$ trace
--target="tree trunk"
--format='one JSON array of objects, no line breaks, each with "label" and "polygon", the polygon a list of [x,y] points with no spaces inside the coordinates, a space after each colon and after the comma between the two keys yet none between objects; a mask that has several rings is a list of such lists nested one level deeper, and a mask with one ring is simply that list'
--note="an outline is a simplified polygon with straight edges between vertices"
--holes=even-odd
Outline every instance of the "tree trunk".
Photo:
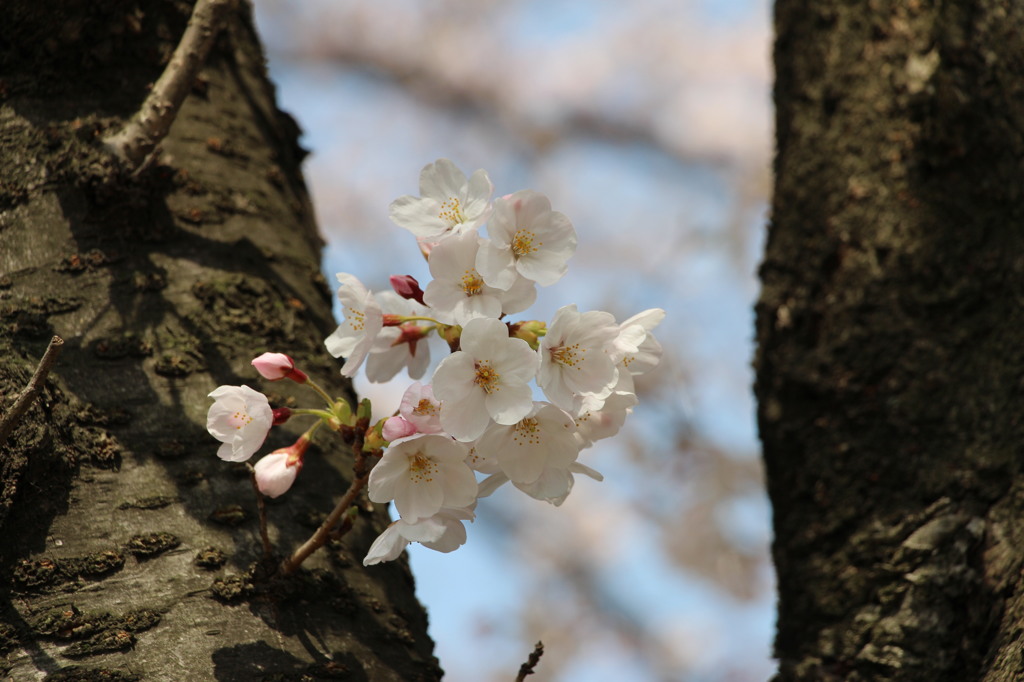
[{"label": "tree trunk", "polygon": [[[154,162],[134,174],[120,172],[98,141],[131,115],[163,68],[191,12],[190,3],[152,0],[57,3],[11,0],[4,6],[0,47],[0,409],[7,410],[27,381],[53,333],[67,340],[62,356],[40,397],[0,451],[0,569],[7,583],[0,608],[0,650],[10,679],[260,680],[269,679],[435,680],[441,676],[405,560],[364,570],[360,558],[387,521],[386,510],[366,511],[345,538],[322,549],[293,580],[269,582],[251,569],[261,555],[254,496],[245,467],[220,461],[204,426],[209,392],[219,384],[248,384],[271,394],[272,405],[318,406],[314,394],[290,382],[266,384],[248,364],[263,350],[287,352],[334,394],[352,394],[321,342],[332,329],[331,293],[319,270],[320,242],[299,168],[302,155],[293,121],[277,109],[247,5],[234,12]],[[322,433],[292,491],[269,506],[271,536],[279,553],[293,550],[343,493],[352,475],[352,457],[340,440]],[[264,451],[292,443],[304,424],[274,428]]]},{"label": "tree trunk", "polygon": [[776,2],[777,131],[776,184],[757,315],[757,396],[769,491],[774,509],[774,556],[779,578],[778,680],[1018,680],[1024,677],[1022,561],[1024,557],[1024,483],[1020,454],[1024,438],[1021,383],[1024,366],[1024,235],[1019,228],[1024,211],[1021,177],[1024,143],[1024,6],[997,0],[934,3],[881,0],[866,2],[780,0]]}]

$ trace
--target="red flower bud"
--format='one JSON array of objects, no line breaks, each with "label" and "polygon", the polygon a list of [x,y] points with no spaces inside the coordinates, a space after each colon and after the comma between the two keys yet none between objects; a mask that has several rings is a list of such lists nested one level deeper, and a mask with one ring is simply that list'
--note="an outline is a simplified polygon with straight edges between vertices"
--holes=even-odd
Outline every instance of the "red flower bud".
[{"label": "red flower bud", "polygon": [[417,280],[410,275],[390,275],[390,282],[395,292],[403,298],[416,301],[424,306],[423,293]]}]

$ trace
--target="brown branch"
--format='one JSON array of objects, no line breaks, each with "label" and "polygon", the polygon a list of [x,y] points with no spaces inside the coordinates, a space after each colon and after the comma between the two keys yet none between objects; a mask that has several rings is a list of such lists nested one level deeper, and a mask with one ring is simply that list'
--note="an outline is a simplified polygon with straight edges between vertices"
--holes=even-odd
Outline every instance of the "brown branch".
[{"label": "brown branch", "polygon": [[527,661],[521,665],[517,676],[514,682],[523,682],[528,675],[534,674],[534,670],[544,652],[543,642],[538,641],[535,646],[533,651],[529,656]]},{"label": "brown branch", "polygon": [[45,352],[28,384],[18,397],[9,411],[0,420],[0,445],[4,444],[12,431],[29,407],[36,396],[41,390],[48,374],[60,354],[64,341],[60,336],[53,336]]},{"label": "brown branch", "polygon": [[263,550],[263,557],[265,561],[270,559],[274,553],[269,539],[267,523],[266,506],[263,494],[260,492],[255,472],[254,466],[247,462],[246,464],[249,470],[252,485],[256,496],[258,512],[260,532]]},{"label": "brown branch", "polygon": [[125,126],[102,141],[109,150],[131,168],[138,168],[167,134],[199,71],[205,62],[216,37],[223,25],[226,14],[234,5],[236,0],[197,0],[191,17],[179,43],[166,68],[137,112]]},{"label": "brown branch", "polygon": [[[358,495],[366,485],[369,477],[369,472],[366,468],[366,454],[362,451],[363,441],[363,435],[367,426],[364,419],[356,427],[352,445],[355,455],[354,478],[346,492],[329,515],[309,539],[301,546],[287,559],[282,562],[279,571],[281,575],[288,575],[295,571],[307,557],[324,545],[332,536],[332,530],[338,523],[341,517],[354,503]],[[334,537],[341,535],[336,533]]]}]

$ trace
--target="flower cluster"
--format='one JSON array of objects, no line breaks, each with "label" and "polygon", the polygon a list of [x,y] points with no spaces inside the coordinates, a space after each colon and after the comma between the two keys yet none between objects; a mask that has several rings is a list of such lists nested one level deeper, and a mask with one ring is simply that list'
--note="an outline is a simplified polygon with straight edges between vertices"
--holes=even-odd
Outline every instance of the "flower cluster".
[{"label": "flower cluster", "polygon": [[[571,492],[576,473],[600,480],[603,476],[578,460],[583,449],[618,432],[635,405],[634,376],[650,371],[660,359],[661,347],[652,332],[664,317],[664,310],[649,309],[619,323],[608,311],[579,311],[575,305],[562,306],[550,321],[508,319],[530,307],[536,298],[536,286],[550,286],[563,277],[577,244],[576,230],[565,215],[553,210],[547,197],[529,189],[493,199],[493,184],[482,169],[469,177],[444,158],[422,169],[419,196],[404,196],[391,203],[390,219],[416,236],[433,278],[424,288],[410,275],[391,276],[392,291],[372,292],[351,274],[337,274],[344,321],[324,342],[330,355],[345,359],[340,373],[352,378],[363,365],[371,382],[389,381],[405,368],[412,380],[423,380],[430,363],[430,339],[442,339],[450,353],[438,363],[428,383],[413,382],[405,392],[396,415],[373,427],[380,458],[368,476],[368,498],[377,503],[393,502],[400,517],[374,542],[363,562],[368,565],[396,558],[411,541],[448,553],[466,542],[465,520],[473,521],[477,502],[507,482],[536,499],[560,505]],[[261,444],[275,418],[262,395],[245,387],[220,387],[210,395],[218,400],[210,410],[209,431],[223,443],[219,456],[234,461],[247,460]],[[263,458],[255,467],[260,490],[271,497],[284,493],[299,471],[309,433],[303,442]],[[283,354],[266,354],[253,363],[266,379],[289,378],[323,392]],[[350,423],[351,409],[328,399],[328,411],[295,410],[320,416],[324,423]]]}]

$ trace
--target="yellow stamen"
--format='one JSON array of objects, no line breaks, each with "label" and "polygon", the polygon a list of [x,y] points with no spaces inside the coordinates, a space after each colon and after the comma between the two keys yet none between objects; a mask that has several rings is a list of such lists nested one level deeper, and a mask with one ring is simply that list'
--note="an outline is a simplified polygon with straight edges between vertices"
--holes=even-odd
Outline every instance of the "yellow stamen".
[{"label": "yellow stamen", "polygon": [[438,217],[452,225],[459,224],[465,222],[465,217],[461,209],[460,199],[454,197],[450,197],[442,203]]},{"label": "yellow stamen", "polygon": [[467,269],[461,278],[461,282],[460,287],[467,297],[479,295],[483,292],[484,283],[482,279],[475,269]]},{"label": "yellow stamen", "polygon": [[473,382],[484,390],[488,395],[500,389],[499,381],[501,376],[486,362],[475,362],[476,373]]},{"label": "yellow stamen", "polygon": [[580,371],[582,368],[578,366],[584,361],[586,350],[577,343],[570,346],[561,346],[550,349],[550,354],[552,361],[567,367],[573,367]]},{"label": "yellow stamen", "polygon": [[245,412],[240,411],[233,414],[232,420],[236,423],[238,423],[235,430],[239,430],[248,425],[252,421],[252,417]]},{"label": "yellow stamen", "polygon": [[543,246],[543,242],[537,242],[536,247],[533,242],[536,238],[536,234],[530,230],[520,229],[515,234],[511,242],[511,250],[517,258],[537,251]]},{"label": "yellow stamen", "polygon": [[365,312],[357,310],[350,307],[346,307],[347,311],[346,316],[346,320],[353,330],[358,331],[363,331],[365,327]]},{"label": "yellow stamen", "polygon": [[539,445],[541,440],[540,435],[540,428],[537,419],[533,418],[525,418],[516,424],[513,428],[513,441],[518,445]]},{"label": "yellow stamen", "polygon": [[409,461],[409,478],[412,483],[417,483],[432,482],[439,468],[436,462],[432,459],[426,456],[422,452],[418,452],[408,457]]},{"label": "yellow stamen", "polygon": [[412,411],[413,414],[419,416],[435,416],[438,412],[438,407],[427,398],[423,398],[418,402],[416,406]]}]

